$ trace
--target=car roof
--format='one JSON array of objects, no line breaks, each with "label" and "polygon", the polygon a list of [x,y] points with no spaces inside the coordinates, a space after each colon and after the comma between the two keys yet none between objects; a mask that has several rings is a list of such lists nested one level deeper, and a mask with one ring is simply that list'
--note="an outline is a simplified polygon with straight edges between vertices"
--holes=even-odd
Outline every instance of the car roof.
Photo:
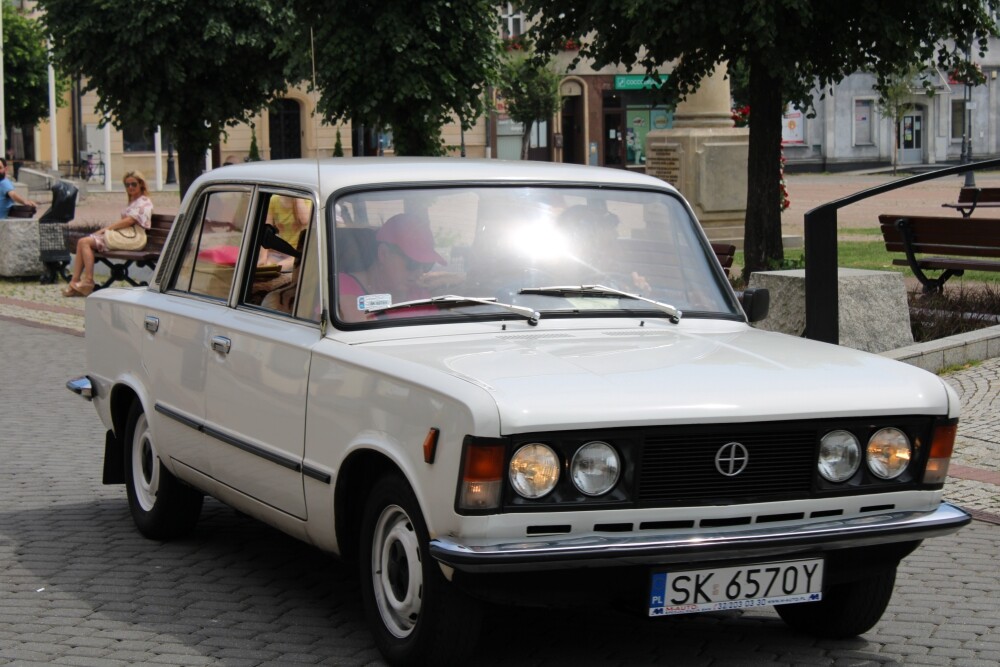
[{"label": "car roof", "polygon": [[203,174],[193,185],[192,192],[209,183],[247,181],[316,190],[316,183],[320,182],[319,193],[324,198],[334,191],[352,187],[385,184],[426,184],[456,182],[507,183],[511,182],[573,184],[602,184],[615,186],[655,188],[674,190],[665,181],[628,170],[545,162],[457,158],[365,157],[352,158],[300,159],[251,162],[224,166]]}]

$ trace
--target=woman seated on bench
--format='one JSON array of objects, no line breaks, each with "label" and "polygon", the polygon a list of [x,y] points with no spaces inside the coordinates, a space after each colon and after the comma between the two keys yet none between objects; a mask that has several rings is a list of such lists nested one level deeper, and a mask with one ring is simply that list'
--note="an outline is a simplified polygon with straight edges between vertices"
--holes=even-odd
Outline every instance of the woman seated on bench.
[{"label": "woman seated on bench", "polygon": [[61,292],[67,297],[88,296],[94,289],[94,253],[109,250],[105,234],[110,230],[125,229],[138,225],[144,229],[149,229],[151,225],[153,205],[148,195],[147,184],[141,172],[129,171],[124,174],[123,182],[128,200],[120,219],[79,240],[77,244],[72,277],[68,287]]}]

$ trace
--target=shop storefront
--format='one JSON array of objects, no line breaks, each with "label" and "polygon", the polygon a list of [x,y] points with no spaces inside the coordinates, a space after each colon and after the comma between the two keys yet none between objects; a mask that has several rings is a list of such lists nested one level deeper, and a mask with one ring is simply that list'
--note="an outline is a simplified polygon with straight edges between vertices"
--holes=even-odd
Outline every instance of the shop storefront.
[{"label": "shop storefront", "polygon": [[646,136],[651,129],[670,129],[673,124],[673,109],[657,102],[658,89],[663,84],[641,74],[621,74],[613,76],[613,89],[604,91],[602,101],[603,132],[603,165],[644,170],[646,161]]}]

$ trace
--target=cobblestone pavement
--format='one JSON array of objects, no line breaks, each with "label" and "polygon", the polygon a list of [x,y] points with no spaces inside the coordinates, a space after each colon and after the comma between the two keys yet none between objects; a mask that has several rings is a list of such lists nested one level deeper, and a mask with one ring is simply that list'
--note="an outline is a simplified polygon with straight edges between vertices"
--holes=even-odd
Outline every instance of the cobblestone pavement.
[{"label": "cobblestone pavement", "polygon": [[[210,500],[197,530],[190,538],[164,544],[141,538],[130,521],[123,487],[100,485],[103,431],[91,405],[63,389],[65,380],[83,369],[83,339],[47,328],[0,320],[3,362],[0,366],[0,603],[0,664],[115,666],[142,664],[191,665],[382,665],[363,620],[355,572],[342,563]],[[990,511],[955,535],[929,540],[902,563],[892,604],[876,628],[861,638],[843,641],[817,640],[791,633],[772,610],[707,614],[650,621],[605,608],[561,610],[491,608],[473,664],[482,665],[845,665],[996,665],[1000,660],[1000,579],[995,562],[1000,546],[996,485],[975,481],[970,478],[948,483],[948,498]],[[996,474],[996,387],[1000,385],[1000,361],[993,360],[947,376],[966,397],[968,406],[953,466],[984,475]]]}]

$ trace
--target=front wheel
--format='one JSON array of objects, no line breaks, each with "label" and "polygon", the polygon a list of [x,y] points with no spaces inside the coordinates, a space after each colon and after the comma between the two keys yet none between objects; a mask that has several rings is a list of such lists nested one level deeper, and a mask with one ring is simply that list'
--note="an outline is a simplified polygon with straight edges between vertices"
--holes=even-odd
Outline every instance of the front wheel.
[{"label": "front wheel", "polygon": [[477,641],[481,623],[481,610],[479,604],[456,589],[445,579],[437,562],[430,557],[428,532],[415,496],[407,483],[397,474],[382,478],[375,484],[364,511],[361,534],[360,557],[361,584],[365,613],[378,647],[389,663],[396,665],[443,665],[457,663],[470,653]]},{"label": "front wheel", "polygon": [[162,464],[157,447],[146,416],[140,402],[136,399],[130,410],[125,432],[124,455],[126,487],[130,512],[137,527],[144,536],[152,539],[165,540],[181,536],[191,531],[196,524],[203,504],[203,495],[178,481]]},{"label": "front wheel", "polygon": [[879,622],[892,596],[897,568],[892,567],[861,580],[831,586],[821,601],[778,605],[774,608],[784,622],[793,629],[817,637],[839,639],[854,637],[868,631]]}]

